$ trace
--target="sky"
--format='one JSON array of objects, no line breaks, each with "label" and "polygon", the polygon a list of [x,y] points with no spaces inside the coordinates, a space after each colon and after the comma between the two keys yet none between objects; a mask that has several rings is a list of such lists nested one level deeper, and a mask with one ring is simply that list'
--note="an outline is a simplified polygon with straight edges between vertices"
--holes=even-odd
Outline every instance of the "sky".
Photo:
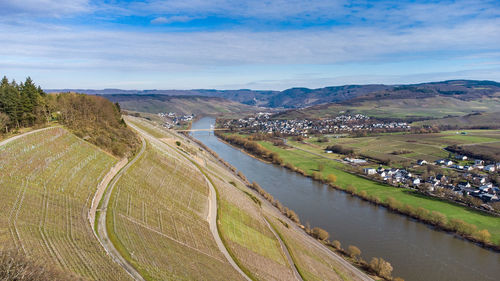
[{"label": "sky", "polygon": [[119,88],[124,89],[266,89],[281,90],[292,87],[307,87],[312,88],[349,84],[400,84],[457,79],[500,80],[500,1],[415,1],[269,0],[264,1],[252,0],[145,0],[141,1],[111,0],[0,0],[0,74],[19,81],[29,76],[46,89],[76,88],[83,89]]}]

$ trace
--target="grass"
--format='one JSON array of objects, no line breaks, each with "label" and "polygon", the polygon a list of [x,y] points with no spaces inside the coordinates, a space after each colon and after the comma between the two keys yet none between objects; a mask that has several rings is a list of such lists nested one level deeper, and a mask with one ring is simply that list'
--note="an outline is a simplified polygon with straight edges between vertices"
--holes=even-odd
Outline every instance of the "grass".
[{"label": "grass", "polygon": [[342,188],[346,188],[350,185],[354,186],[358,191],[366,191],[368,195],[376,196],[383,200],[390,196],[405,204],[411,205],[416,208],[422,207],[431,211],[438,211],[444,214],[449,219],[456,218],[475,225],[480,229],[486,229],[491,233],[493,242],[500,243],[500,218],[487,215],[459,205],[417,195],[417,194],[406,189],[401,189],[392,187],[369,180],[343,171],[343,164],[302,151],[294,149],[283,149],[266,142],[260,143],[270,150],[279,153],[285,162],[288,162],[305,171],[309,174],[316,171],[319,163],[324,164],[324,169],[321,173],[324,179],[330,174],[335,174],[337,177],[336,185]]},{"label": "grass", "polygon": [[49,263],[90,280],[129,280],[129,276],[109,258],[95,237],[92,228],[87,219],[88,211],[98,183],[113,165],[116,159],[59,127],[26,136],[0,147],[0,168],[2,176],[0,180],[0,201],[5,208],[0,213],[0,243],[5,244],[12,243],[32,257]]},{"label": "grass", "polygon": [[[479,145],[486,143],[495,147],[491,152],[500,152],[500,131],[496,130],[467,130],[467,135],[457,134],[457,131],[444,131],[439,133],[425,134],[382,134],[375,136],[352,138],[349,137],[341,138],[328,137],[329,142],[325,143],[318,142],[318,138],[306,139],[307,145],[289,140],[290,144],[317,153],[325,154],[323,149],[330,145],[338,144],[348,148],[352,148],[357,153],[363,156],[379,160],[390,159],[393,166],[401,166],[402,164],[409,163],[415,164],[417,160],[422,159],[432,162],[438,159],[448,157],[448,152],[443,149],[447,146],[452,145]],[[411,152],[406,154],[394,155],[393,152],[402,150]],[[344,156],[337,156],[338,159]]]},{"label": "grass", "polygon": [[281,238],[289,252],[294,262],[299,273],[304,280],[340,280],[344,281],[351,280],[356,280],[356,277],[340,263],[310,244],[305,242],[300,233],[298,233],[295,229],[286,227],[275,217],[271,217],[268,221]]}]

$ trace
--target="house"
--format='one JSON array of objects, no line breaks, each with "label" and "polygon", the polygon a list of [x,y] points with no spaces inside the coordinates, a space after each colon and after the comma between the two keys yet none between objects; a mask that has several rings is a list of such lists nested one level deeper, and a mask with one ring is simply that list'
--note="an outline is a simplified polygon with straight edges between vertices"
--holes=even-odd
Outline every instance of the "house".
[{"label": "house", "polygon": [[428,164],[429,163],[425,160],[420,159],[420,160],[417,161],[417,164],[421,166],[424,165]]},{"label": "house", "polygon": [[479,159],[475,159],[474,162],[475,165],[484,165],[484,160]]},{"label": "house", "polygon": [[469,182],[462,182],[458,184],[458,187],[462,189],[468,188],[472,187],[471,186]]},{"label": "house", "polygon": [[438,159],[440,160],[436,160],[435,163],[436,165],[440,165],[444,164],[445,160],[446,159]]},{"label": "house", "polygon": [[447,177],[445,175],[439,174],[437,176],[436,174],[436,179],[439,181],[443,182],[447,182]]},{"label": "house", "polygon": [[490,172],[494,172],[496,170],[496,166],[494,165],[488,165],[484,167],[484,170]]},{"label": "house", "polygon": [[455,159],[463,161],[463,160],[467,160],[468,159],[467,156],[463,155],[455,155]]},{"label": "house", "polygon": [[414,180],[413,178],[412,185],[417,186],[421,184],[421,182],[420,178],[415,178]]},{"label": "house", "polygon": [[385,171],[381,171],[380,173],[379,171],[379,176],[383,178],[385,178],[387,175]]},{"label": "house", "polygon": [[373,168],[364,168],[363,170],[366,175],[372,175],[376,174],[376,170]]},{"label": "house", "polygon": [[443,164],[447,166],[449,166],[453,165],[453,161],[447,159],[445,160],[444,160]]},{"label": "house", "polygon": [[483,201],[488,202],[498,200],[498,196],[494,194],[484,193],[486,194],[481,194],[480,197]]},{"label": "house", "polygon": [[325,153],[330,154],[334,152],[330,150],[326,150]]}]

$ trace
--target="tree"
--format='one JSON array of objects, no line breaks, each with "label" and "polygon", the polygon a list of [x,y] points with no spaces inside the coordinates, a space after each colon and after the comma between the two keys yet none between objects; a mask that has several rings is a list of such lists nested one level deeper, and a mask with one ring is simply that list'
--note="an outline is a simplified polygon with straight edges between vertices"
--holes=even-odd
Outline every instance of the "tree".
[{"label": "tree", "polygon": [[386,261],[382,258],[377,258],[373,257],[370,263],[370,268],[379,276],[387,279],[391,279],[391,276],[393,268],[390,263]]},{"label": "tree", "polygon": [[348,253],[350,257],[355,259],[358,260],[360,255],[361,255],[361,251],[358,247],[351,245],[349,245],[348,248]]},{"label": "tree", "polygon": [[315,237],[317,239],[322,240],[324,241],[328,239],[330,235],[329,234],[326,230],[323,229],[318,227],[314,227],[311,232],[313,237]]},{"label": "tree", "polygon": [[0,133],[5,127],[5,133],[8,133],[8,128],[7,126],[10,120],[9,116],[7,114],[0,112]]},{"label": "tree", "polygon": [[334,240],[332,243],[333,247],[338,250],[342,249],[341,248],[341,244],[338,240]]}]

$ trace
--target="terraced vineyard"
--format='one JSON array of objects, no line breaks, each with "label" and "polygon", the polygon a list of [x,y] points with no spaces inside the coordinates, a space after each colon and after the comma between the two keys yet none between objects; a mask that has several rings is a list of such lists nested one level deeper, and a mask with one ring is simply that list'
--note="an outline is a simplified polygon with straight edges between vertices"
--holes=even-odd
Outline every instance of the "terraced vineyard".
[{"label": "terraced vineyard", "polygon": [[[190,241],[197,241],[198,237],[196,232],[204,232],[201,228],[190,226],[200,224],[199,220],[206,215],[189,200],[194,194],[206,195],[206,183],[192,178],[202,178],[189,162],[186,157],[176,157],[180,152],[194,161],[212,182],[217,191],[218,216],[217,223],[219,232],[227,249],[240,268],[254,280],[296,280],[292,268],[294,261],[303,272],[302,276],[312,280],[326,279],[337,280],[359,280],[359,273],[330,256],[328,250],[298,229],[285,229],[277,228],[279,235],[274,234],[271,227],[266,222],[265,217],[273,218],[271,222],[286,221],[291,228],[293,223],[283,216],[264,199],[248,188],[228,170],[220,166],[215,158],[205,151],[200,149],[186,138],[137,118],[129,118],[128,121],[141,129],[143,134],[149,135],[150,143],[148,152],[137,166],[127,173],[127,187],[115,191],[119,202],[112,208],[118,210],[114,220],[116,224],[128,224],[128,228],[121,230],[117,227],[118,236],[129,241],[122,244],[137,267],[141,268],[143,274],[151,274],[155,266],[146,265],[154,259],[143,254],[152,252],[148,249],[153,242],[158,248],[158,235],[167,241],[160,243],[170,243],[181,249],[180,240],[190,246],[196,245]],[[176,261],[180,259],[177,269],[180,274],[176,278],[186,277],[196,278],[197,274],[173,249],[168,253],[159,250],[154,258],[156,262],[161,255],[171,255]],[[173,227],[180,227],[176,212],[181,212],[194,220],[183,220],[185,226],[181,232]],[[142,247],[131,250],[128,245],[138,244],[133,240],[152,235]],[[172,278],[173,273],[168,270],[148,276],[152,279],[161,277],[165,279]],[[208,262],[199,260],[200,255],[191,252],[187,252],[193,262]],[[208,279],[227,279],[222,271],[220,275],[206,275]],[[280,246],[279,236],[286,237],[288,250]],[[288,261],[285,251],[290,251],[298,260]],[[209,235],[207,232],[204,238],[210,242]],[[181,145],[176,147],[175,141],[180,141]],[[151,211],[151,206],[161,206]],[[211,274],[211,267],[204,267]],[[123,234],[127,230],[134,234]],[[155,196],[144,195],[149,192]],[[160,138],[164,145],[157,142]],[[130,198],[125,194],[133,194]],[[167,228],[166,223],[171,223]]]},{"label": "terraced vineyard", "polygon": [[242,190],[236,189],[236,181],[225,181],[217,176],[224,172],[214,167],[213,170],[218,172],[210,175],[210,177],[217,188],[219,196],[219,211],[220,231],[230,250],[243,267],[257,279],[262,280],[294,280],[294,275],[277,239],[266,224],[260,209],[259,199],[253,201],[249,191],[246,195]]},{"label": "terraced vineyard", "polygon": [[208,203],[208,187],[201,173],[185,159],[179,157],[179,153],[167,146],[156,143],[149,144],[142,158],[126,172],[117,183],[110,203],[112,211],[108,213],[108,231],[114,244],[146,280],[238,280],[242,277],[231,267],[215,243],[206,220]]},{"label": "terraced vineyard", "polygon": [[57,127],[21,137],[0,147],[0,200],[2,207],[0,211],[0,244],[5,245],[13,245],[33,257],[61,267],[87,279],[98,280],[130,280],[129,276],[109,258],[97,240],[87,219],[88,211],[98,183],[113,165],[116,159],[73,135],[64,129]]}]

